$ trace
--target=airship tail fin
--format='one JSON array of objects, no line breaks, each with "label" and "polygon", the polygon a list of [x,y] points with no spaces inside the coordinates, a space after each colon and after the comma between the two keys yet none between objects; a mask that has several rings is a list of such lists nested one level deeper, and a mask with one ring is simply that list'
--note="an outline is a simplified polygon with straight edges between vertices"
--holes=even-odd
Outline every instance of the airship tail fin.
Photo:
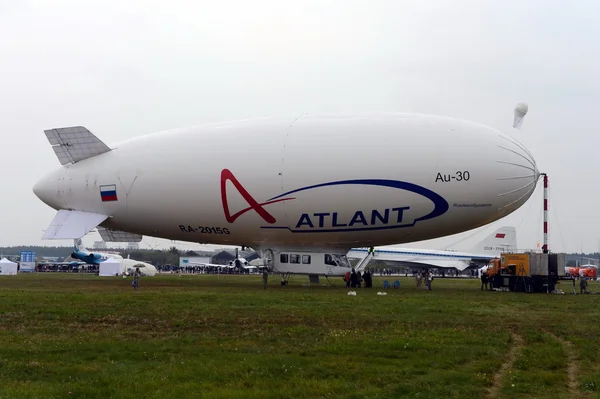
[{"label": "airship tail fin", "polygon": [[57,128],[46,130],[44,132],[56,155],[62,165],[73,163],[111,151],[111,148],[109,147],[86,128],[81,126]]},{"label": "airship tail fin", "polygon": [[50,224],[50,226],[46,229],[42,239],[78,239],[84,236],[91,231],[108,218],[108,216],[100,214],[88,212],[69,210],[59,210]]},{"label": "airship tail fin", "polygon": [[143,238],[142,235],[103,227],[98,225],[98,232],[103,240],[103,241],[108,242],[141,242]]}]

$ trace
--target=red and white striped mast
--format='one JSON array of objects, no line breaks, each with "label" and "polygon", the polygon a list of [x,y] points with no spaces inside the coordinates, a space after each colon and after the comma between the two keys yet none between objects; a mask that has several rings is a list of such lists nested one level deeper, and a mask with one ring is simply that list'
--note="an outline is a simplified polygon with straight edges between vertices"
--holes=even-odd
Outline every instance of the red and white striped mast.
[{"label": "red and white striped mast", "polygon": [[548,178],[546,173],[540,173],[543,177],[544,190],[543,193],[543,234],[543,240],[542,253],[549,253],[548,246]]}]

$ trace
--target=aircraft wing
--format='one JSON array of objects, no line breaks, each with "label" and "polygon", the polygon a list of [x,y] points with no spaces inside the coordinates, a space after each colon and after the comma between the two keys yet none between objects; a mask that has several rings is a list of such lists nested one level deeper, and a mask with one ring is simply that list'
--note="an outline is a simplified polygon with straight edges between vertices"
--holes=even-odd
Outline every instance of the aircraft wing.
[{"label": "aircraft wing", "polygon": [[50,224],[50,226],[46,229],[42,239],[76,239],[84,236],[108,218],[108,216],[100,214],[87,212],[68,210],[59,210]]},{"label": "aircraft wing", "polygon": [[418,260],[414,259],[409,261],[385,261],[386,264],[391,264],[404,267],[415,268],[433,268],[452,269],[456,269],[462,272],[470,266],[470,262],[464,260],[458,259],[426,259]]},{"label": "aircraft wing", "polygon": [[208,267],[223,268],[230,269],[236,267],[234,266],[221,264],[203,263],[188,263],[183,266],[198,267]]}]

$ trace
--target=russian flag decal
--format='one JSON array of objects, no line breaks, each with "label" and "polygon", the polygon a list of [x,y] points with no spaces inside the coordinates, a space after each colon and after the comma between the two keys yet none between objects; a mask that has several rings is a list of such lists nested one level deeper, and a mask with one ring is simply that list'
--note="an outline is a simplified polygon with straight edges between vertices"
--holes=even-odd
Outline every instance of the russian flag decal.
[{"label": "russian flag decal", "polygon": [[[503,233],[497,233],[495,237],[496,238],[505,238],[505,234]],[[116,196],[115,197],[116,199]]]},{"label": "russian flag decal", "polygon": [[116,185],[101,185],[100,188],[100,193],[102,202],[116,201],[118,200],[117,195],[116,189]]}]

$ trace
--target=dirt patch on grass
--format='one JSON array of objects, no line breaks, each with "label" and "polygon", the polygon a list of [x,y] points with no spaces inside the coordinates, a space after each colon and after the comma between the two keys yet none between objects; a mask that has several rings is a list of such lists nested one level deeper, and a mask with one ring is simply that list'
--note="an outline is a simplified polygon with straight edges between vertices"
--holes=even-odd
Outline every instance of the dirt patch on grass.
[{"label": "dirt patch on grass", "polygon": [[575,352],[573,345],[570,341],[565,340],[555,335],[548,331],[544,331],[549,335],[561,343],[566,353],[567,361],[568,362],[567,367],[568,382],[569,398],[575,399],[580,398],[584,398],[588,396],[582,394],[579,390],[577,378],[578,372],[579,371],[576,359]]},{"label": "dirt patch on grass", "polygon": [[500,368],[494,376],[492,386],[488,389],[488,393],[487,398],[493,398],[497,397],[502,385],[502,380],[508,371],[513,365],[516,359],[518,352],[523,348],[524,344],[523,338],[515,333],[511,333],[512,341],[512,345],[507,354],[503,363]]}]

